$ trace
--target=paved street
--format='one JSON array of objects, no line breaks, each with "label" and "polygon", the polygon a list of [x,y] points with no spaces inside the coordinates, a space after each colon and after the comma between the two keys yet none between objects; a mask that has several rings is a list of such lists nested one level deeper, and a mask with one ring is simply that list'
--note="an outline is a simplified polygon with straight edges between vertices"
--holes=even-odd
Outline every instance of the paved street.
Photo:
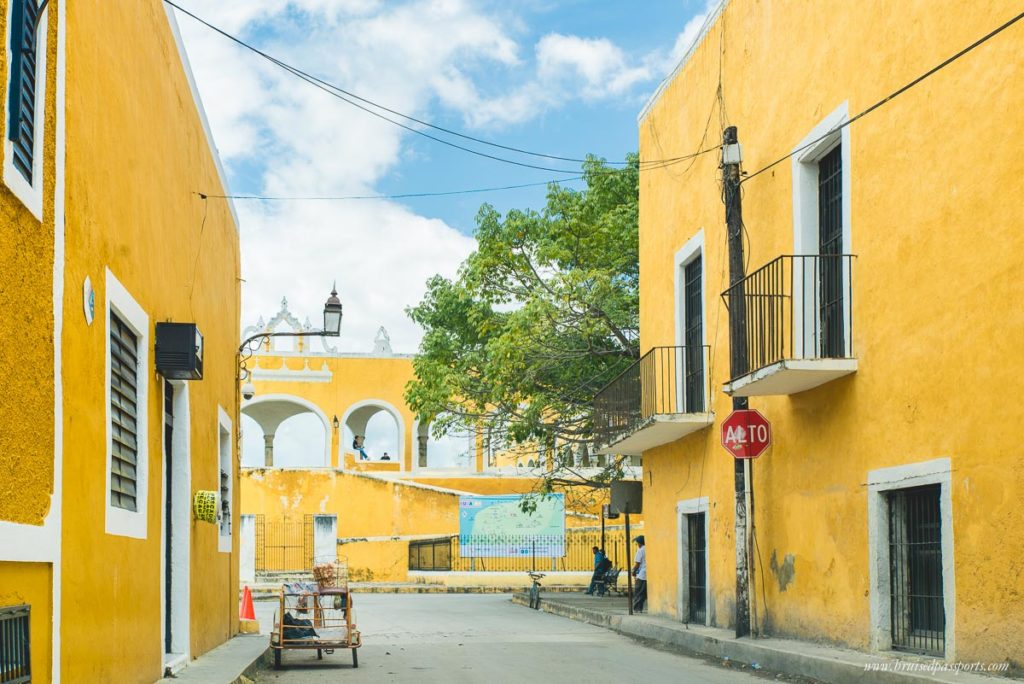
[{"label": "paved street", "polygon": [[[284,656],[285,670],[261,672],[258,684],[282,684],[314,682],[411,682],[475,683],[479,682],[586,683],[661,682],[714,683],[763,681],[747,673],[735,672],[703,661],[651,649],[607,630],[513,605],[507,595],[466,595],[366,594],[357,597],[356,616],[365,642],[359,653],[360,668],[352,670],[350,652],[338,652],[317,662],[315,652],[287,652]],[[262,603],[258,606],[262,625],[269,625],[266,610],[274,604]]]}]

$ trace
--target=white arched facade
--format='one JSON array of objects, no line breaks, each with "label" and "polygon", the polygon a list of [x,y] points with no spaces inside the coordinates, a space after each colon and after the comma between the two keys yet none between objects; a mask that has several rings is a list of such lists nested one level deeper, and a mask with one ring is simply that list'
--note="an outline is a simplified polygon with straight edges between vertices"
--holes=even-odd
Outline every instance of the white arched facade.
[{"label": "white arched facade", "polygon": [[[342,429],[349,428],[355,434],[365,434],[366,424],[371,416],[380,411],[387,412],[394,419],[397,430],[397,452],[396,459],[400,465],[400,470],[406,470],[405,462],[407,435],[405,422],[399,409],[386,400],[372,398],[359,401],[348,407],[344,413],[340,424]],[[341,444],[339,450],[343,455],[346,445]]]},{"label": "white arched facade", "polygon": [[[244,402],[241,408],[241,412],[256,421],[264,431],[264,435],[274,434],[281,423],[288,418],[308,412],[318,416],[323,426],[325,439],[323,465],[328,468],[331,464],[332,427],[331,421],[323,410],[316,404],[298,396],[286,394],[269,394],[259,396]],[[270,404],[276,404],[292,405],[287,408],[282,405],[278,411],[269,410]],[[301,407],[302,410],[290,410],[291,407]]]}]

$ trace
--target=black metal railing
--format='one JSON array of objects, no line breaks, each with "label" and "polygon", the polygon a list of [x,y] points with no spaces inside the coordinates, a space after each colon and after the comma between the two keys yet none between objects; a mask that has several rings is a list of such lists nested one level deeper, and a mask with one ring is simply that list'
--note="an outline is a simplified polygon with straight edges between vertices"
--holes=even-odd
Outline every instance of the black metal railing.
[{"label": "black metal railing", "polygon": [[[738,334],[746,340],[747,360],[733,359],[733,380],[784,360],[795,359],[853,358],[852,309],[852,266],[855,255],[841,254],[817,254],[813,255],[782,255],[756,270],[721,294],[731,314],[739,316]],[[734,342],[730,347],[734,350],[738,347]]]},{"label": "black metal railing", "polygon": [[600,445],[607,445],[632,432],[653,415],[700,413],[706,411],[709,383],[708,363],[709,347],[705,345],[654,347],[597,393],[594,400],[593,421],[594,442]]},{"label": "black metal railing", "polygon": [[[493,535],[466,537],[454,536],[409,542],[409,569],[417,571],[503,572],[558,571],[591,572],[594,568],[593,546],[601,547],[601,533],[594,531],[576,532],[570,529],[564,536],[506,535]],[[606,531],[604,543],[605,552],[615,567],[625,569],[630,561],[623,528],[613,528]],[[634,534],[642,534],[642,529],[637,529]]]}]

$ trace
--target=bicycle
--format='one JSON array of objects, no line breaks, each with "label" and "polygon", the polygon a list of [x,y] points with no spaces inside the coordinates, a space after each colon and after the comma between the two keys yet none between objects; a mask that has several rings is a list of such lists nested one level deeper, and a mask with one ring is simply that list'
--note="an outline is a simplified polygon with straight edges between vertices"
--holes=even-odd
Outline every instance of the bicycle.
[{"label": "bicycle", "polygon": [[532,582],[533,583],[529,593],[529,607],[536,610],[540,608],[540,580],[546,575],[533,571],[529,571],[528,574]]}]

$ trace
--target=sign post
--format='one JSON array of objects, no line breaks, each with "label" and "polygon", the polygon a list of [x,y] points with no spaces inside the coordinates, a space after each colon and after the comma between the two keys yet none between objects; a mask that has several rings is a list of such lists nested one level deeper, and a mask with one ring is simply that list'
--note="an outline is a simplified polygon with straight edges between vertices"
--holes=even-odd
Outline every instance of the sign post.
[{"label": "sign post", "polygon": [[734,410],[722,424],[721,442],[724,448],[737,459],[755,459],[771,445],[771,427],[769,422],[759,411],[752,409]]}]

